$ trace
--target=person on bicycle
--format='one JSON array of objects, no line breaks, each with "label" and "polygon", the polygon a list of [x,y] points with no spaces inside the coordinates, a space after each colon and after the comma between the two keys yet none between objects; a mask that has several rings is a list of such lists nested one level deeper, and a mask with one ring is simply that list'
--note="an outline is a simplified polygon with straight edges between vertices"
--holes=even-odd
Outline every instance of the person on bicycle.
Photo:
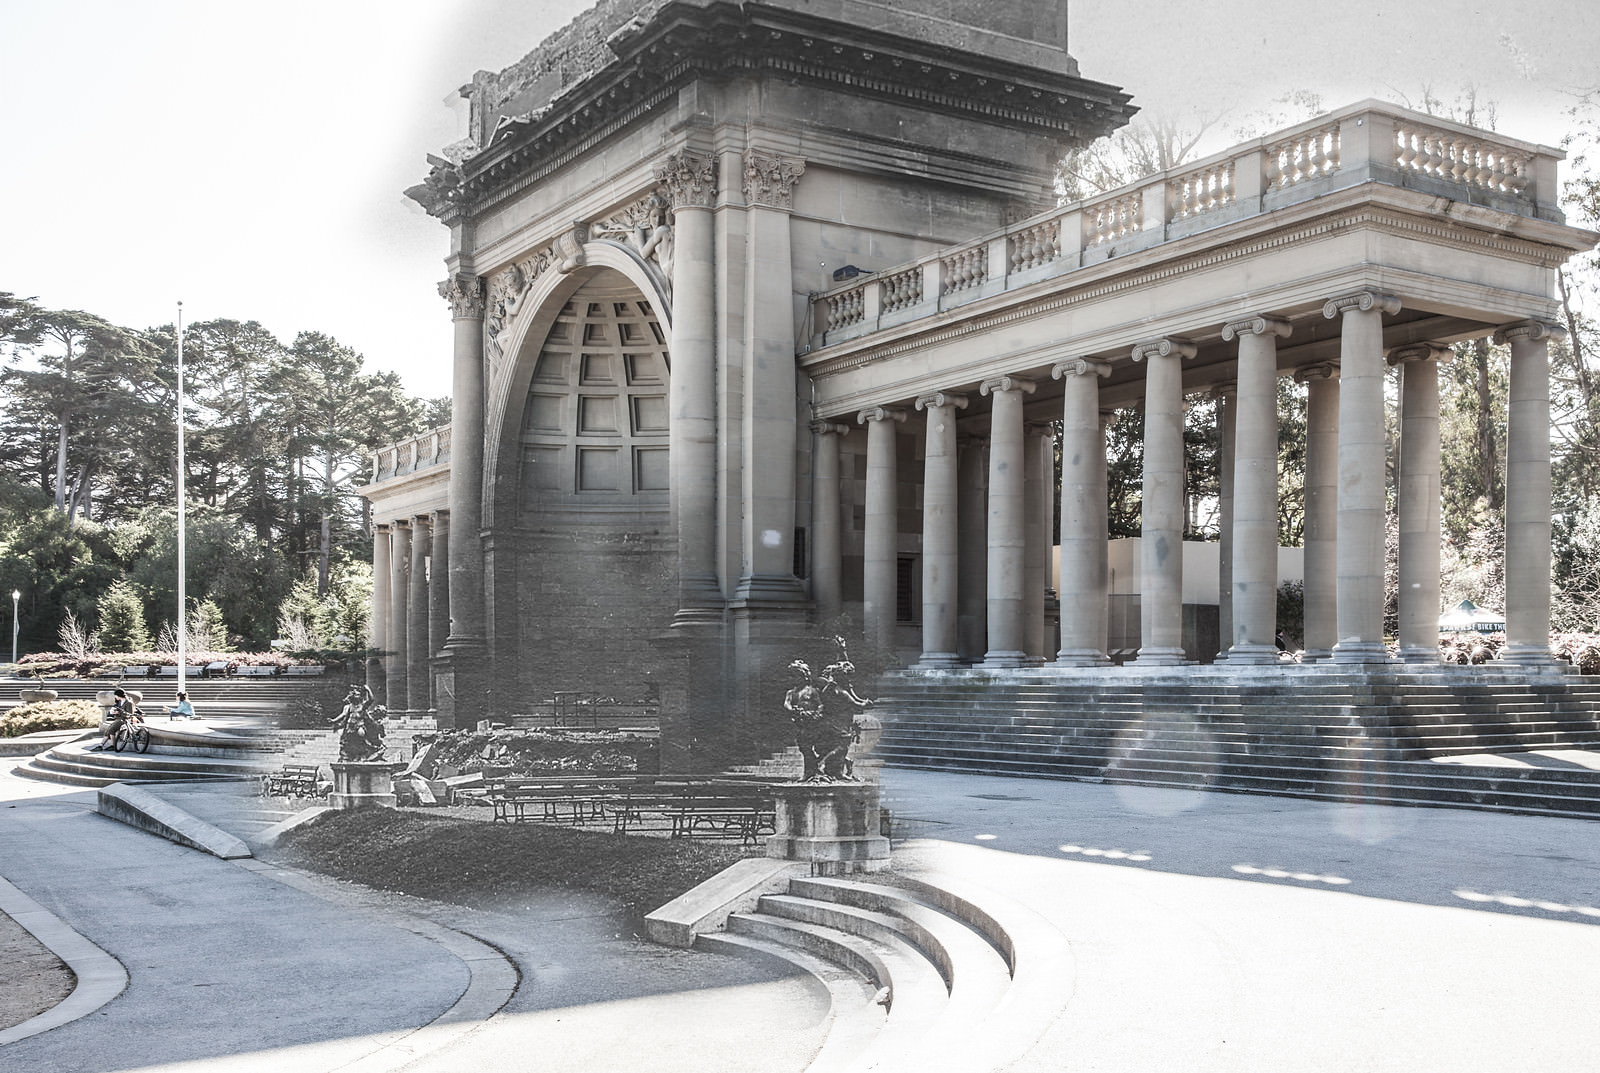
[{"label": "person on bicycle", "polygon": [[118,732],[131,720],[139,718],[139,711],[123,689],[117,688],[114,692],[114,705],[107,710],[99,726],[103,739],[100,744],[90,748],[96,750],[103,750],[113,746]]}]

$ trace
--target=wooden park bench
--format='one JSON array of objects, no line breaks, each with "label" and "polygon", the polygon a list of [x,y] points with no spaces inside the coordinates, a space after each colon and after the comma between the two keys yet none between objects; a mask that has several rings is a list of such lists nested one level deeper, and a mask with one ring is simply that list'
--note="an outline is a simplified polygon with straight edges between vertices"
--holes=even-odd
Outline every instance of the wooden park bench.
[{"label": "wooden park bench", "polygon": [[320,676],[325,672],[326,666],[316,665],[314,666],[289,666],[286,670],[286,675],[299,677]]},{"label": "wooden park bench", "polygon": [[[185,677],[200,678],[204,677],[206,665],[193,665],[185,667]],[[167,665],[158,667],[157,671],[158,677],[169,677],[176,678],[178,674],[178,667],[174,665]]]},{"label": "wooden park bench", "polygon": [[518,822],[531,819],[538,822],[579,824],[606,820],[610,807],[625,797],[634,781],[634,777],[580,776],[519,777],[497,776],[484,779],[485,795],[494,809],[495,821]]},{"label": "wooden park bench", "polygon": [[676,783],[658,782],[631,793],[613,808],[614,830],[618,834],[664,831],[672,838],[715,837],[738,837],[744,845],[754,845],[762,833],[776,833],[775,805],[772,793],[760,784],[713,780],[692,780]]},{"label": "wooden park bench", "polygon": [[236,677],[258,677],[275,676],[278,672],[278,667],[270,665],[240,665],[235,672]]},{"label": "wooden park bench", "polygon": [[296,796],[317,797],[320,792],[319,783],[320,767],[314,764],[308,765],[286,764],[279,771],[262,775],[262,796]]}]

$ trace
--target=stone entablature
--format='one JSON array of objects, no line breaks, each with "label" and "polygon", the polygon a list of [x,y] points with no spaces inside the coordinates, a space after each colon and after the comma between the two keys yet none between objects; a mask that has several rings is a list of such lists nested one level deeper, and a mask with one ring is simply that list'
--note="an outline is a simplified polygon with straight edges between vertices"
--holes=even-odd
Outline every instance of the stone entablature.
[{"label": "stone entablature", "polygon": [[1453,202],[1558,224],[1565,221],[1558,205],[1557,163],[1565,153],[1369,100],[1128,186],[1024,220],[964,244],[815,295],[811,303],[810,350],[818,350],[897,328],[955,307],[1019,289],[1247,218],[1262,216],[1370,182],[1438,195]]}]

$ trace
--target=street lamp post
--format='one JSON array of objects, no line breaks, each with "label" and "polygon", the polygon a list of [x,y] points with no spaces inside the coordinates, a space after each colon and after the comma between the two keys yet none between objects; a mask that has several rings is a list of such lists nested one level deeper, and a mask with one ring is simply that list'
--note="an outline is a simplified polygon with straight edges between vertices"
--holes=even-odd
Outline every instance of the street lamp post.
[{"label": "street lamp post", "polygon": [[16,664],[18,660],[19,607],[20,591],[14,589],[12,594],[13,598],[13,630],[12,665]]}]

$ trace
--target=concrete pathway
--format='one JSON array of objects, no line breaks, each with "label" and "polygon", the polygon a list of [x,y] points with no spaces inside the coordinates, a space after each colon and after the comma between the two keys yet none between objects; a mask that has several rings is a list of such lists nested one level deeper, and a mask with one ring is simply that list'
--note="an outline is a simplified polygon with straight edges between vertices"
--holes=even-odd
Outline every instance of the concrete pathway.
[{"label": "concrete pathway", "polygon": [[1074,952],[1060,979],[1073,995],[1065,1015],[1014,1071],[1294,1071],[1306,1073],[1553,1070],[1594,1068],[1600,1049],[1600,1021],[1593,1013],[1600,971],[1600,823],[1431,809],[1339,805],[1290,799],[1004,778],[889,771],[890,808],[917,837],[899,850],[901,863],[956,870],[1031,906],[1062,929]]}]

